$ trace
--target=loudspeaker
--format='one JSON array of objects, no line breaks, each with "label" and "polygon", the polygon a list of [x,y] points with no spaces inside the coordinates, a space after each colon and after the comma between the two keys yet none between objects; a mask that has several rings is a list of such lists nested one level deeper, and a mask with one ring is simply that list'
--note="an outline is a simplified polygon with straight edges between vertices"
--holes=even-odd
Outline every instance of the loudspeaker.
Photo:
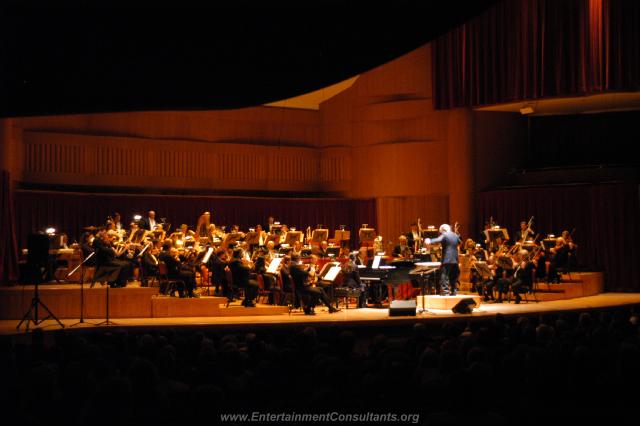
[{"label": "loudspeaker", "polygon": [[29,234],[27,243],[28,251],[27,262],[31,265],[44,266],[48,263],[49,249],[49,239],[48,235],[44,234]]},{"label": "loudspeaker", "polygon": [[475,300],[472,298],[465,298],[460,300],[451,310],[455,313],[467,314],[471,313],[476,304]]},{"label": "loudspeaker", "polygon": [[416,316],[416,308],[417,308],[415,300],[393,300],[390,305],[389,312],[389,316]]}]

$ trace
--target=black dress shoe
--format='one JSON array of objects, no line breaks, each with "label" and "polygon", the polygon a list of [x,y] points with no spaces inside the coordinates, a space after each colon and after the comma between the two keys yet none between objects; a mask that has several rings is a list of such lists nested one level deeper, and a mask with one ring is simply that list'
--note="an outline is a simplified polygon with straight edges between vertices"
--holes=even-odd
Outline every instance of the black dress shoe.
[{"label": "black dress shoe", "polygon": [[331,307],[330,306],[329,311],[330,315],[332,313],[340,312],[341,310],[342,309]]},{"label": "black dress shoe", "polygon": [[308,308],[304,308],[304,314],[307,315],[315,315],[315,313],[312,309]]}]

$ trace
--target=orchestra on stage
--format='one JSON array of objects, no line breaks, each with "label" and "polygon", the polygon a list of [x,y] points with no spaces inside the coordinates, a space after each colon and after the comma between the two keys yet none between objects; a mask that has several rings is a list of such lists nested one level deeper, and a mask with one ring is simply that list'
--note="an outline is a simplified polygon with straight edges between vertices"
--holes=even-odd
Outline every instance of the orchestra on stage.
[{"label": "orchestra on stage", "polygon": [[[573,232],[563,231],[559,237],[549,233],[542,238],[533,230],[533,216],[511,234],[491,218],[486,222],[477,242],[470,238],[462,239],[458,224],[423,227],[419,220],[409,225],[406,233],[398,236],[395,242],[385,242],[365,223],[353,239],[343,225],[329,239],[329,230],[320,225],[302,230],[279,223],[271,216],[266,223],[244,230],[236,226],[215,226],[210,212],[204,212],[193,227],[183,224],[174,228],[166,219],[156,219],[155,211],[149,211],[144,217],[136,216],[126,227],[119,212],[109,215],[103,225],[86,227],[79,241],[54,253],[53,269],[74,272],[92,268],[91,283],[105,283],[112,287],[126,287],[128,282],[139,281],[143,287],[158,285],[161,294],[194,299],[204,293],[226,297],[230,303],[237,300],[247,308],[255,307],[259,298],[264,303],[302,308],[305,314],[314,315],[316,306],[325,305],[330,313],[338,312],[340,301],[348,308],[350,299],[359,308],[380,307],[386,302],[400,297],[401,287],[408,284],[412,294],[457,295],[462,280],[471,284],[470,290],[479,294],[485,302],[502,303],[505,299],[520,303],[527,294],[535,291],[535,282],[557,283],[574,264],[578,247],[572,239]],[[54,271],[53,278],[72,281],[76,278]]]}]

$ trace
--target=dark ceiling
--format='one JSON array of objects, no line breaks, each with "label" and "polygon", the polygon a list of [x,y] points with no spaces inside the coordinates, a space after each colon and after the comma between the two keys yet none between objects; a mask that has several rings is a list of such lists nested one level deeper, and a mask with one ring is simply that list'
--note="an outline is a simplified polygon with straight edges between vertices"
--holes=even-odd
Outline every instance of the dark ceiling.
[{"label": "dark ceiling", "polygon": [[495,3],[495,0],[481,0],[472,2],[448,1],[437,2],[397,1],[386,7],[345,7],[339,1],[316,2],[310,8],[219,8],[190,5],[175,9],[167,7],[90,7],[47,8],[25,7],[16,1],[1,6],[0,37],[0,116],[15,116],[120,111],[177,109],[182,110],[233,108],[257,105],[294,96],[318,89],[371,69],[416,48]]}]

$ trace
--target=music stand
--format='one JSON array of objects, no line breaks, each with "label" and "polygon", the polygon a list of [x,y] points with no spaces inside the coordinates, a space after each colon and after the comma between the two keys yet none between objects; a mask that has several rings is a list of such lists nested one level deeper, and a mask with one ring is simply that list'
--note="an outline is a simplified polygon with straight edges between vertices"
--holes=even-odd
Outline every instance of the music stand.
[{"label": "music stand", "polygon": [[68,278],[74,274],[79,268],[81,269],[80,284],[80,317],[78,322],[69,326],[72,327],[84,323],[84,294],[83,290],[84,286],[84,267],[85,263],[95,255],[95,252],[91,252],[81,263],[81,264],[75,267],[72,271],[68,273],[66,277]]},{"label": "music stand", "polygon": [[293,246],[296,241],[298,241],[302,242],[303,240],[303,233],[300,231],[288,231],[285,236],[285,241],[284,243],[290,245],[288,246]]},{"label": "music stand", "polygon": [[254,231],[249,231],[245,236],[244,242],[245,241],[250,246],[259,244],[260,235],[258,232]]},{"label": "music stand", "polygon": [[341,247],[345,241],[350,241],[350,231],[342,230],[335,230],[334,233],[334,239]]},{"label": "music stand", "polygon": [[373,243],[376,237],[376,233],[374,228],[360,228],[358,233],[360,241],[362,244],[367,243],[371,245],[373,245]]},{"label": "music stand", "polygon": [[323,241],[327,241],[329,234],[329,230],[327,229],[314,229],[312,233],[311,242],[320,243]]},{"label": "music stand", "polygon": [[[421,263],[417,263],[416,268],[410,271],[408,275],[417,275],[420,277],[421,289],[422,302],[422,306],[417,312],[421,314],[428,311],[425,307],[425,288],[427,280],[429,275],[431,275],[435,278],[435,272],[440,268],[440,262],[425,262]],[[435,281],[434,286],[435,288]]]}]

